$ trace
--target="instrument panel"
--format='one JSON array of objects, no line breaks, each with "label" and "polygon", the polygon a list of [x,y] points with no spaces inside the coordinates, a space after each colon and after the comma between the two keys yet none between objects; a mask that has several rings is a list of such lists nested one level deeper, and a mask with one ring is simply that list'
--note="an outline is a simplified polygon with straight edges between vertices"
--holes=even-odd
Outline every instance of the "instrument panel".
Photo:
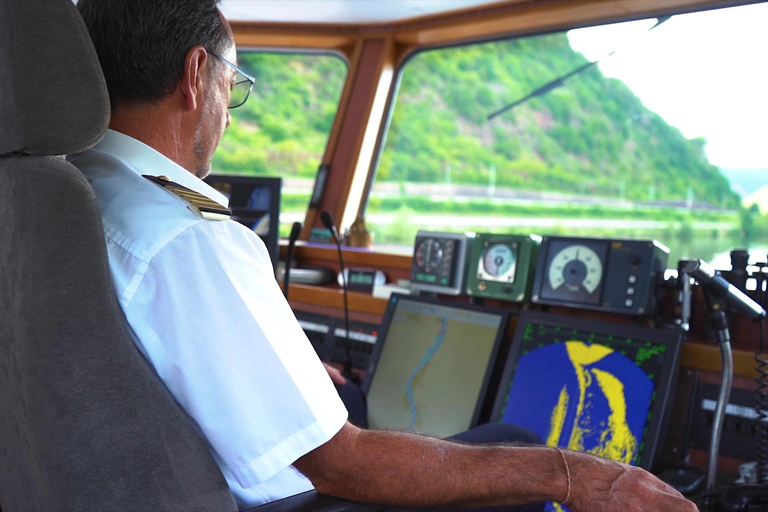
[{"label": "instrument panel", "polygon": [[638,315],[650,314],[655,301],[655,289],[668,260],[669,250],[657,241],[558,237],[547,237],[543,239],[532,292],[532,302],[617,312]]},{"label": "instrument panel", "polygon": [[539,295],[542,300],[550,300],[571,302],[581,304],[598,305],[601,298],[604,282],[603,277],[610,241],[603,240],[589,241],[585,240],[575,241],[571,239],[551,239],[548,248],[547,254],[548,260],[545,266],[545,273]]},{"label": "instrument panel", "polygon": [[541,240],[537,235],[477,234],[473,244],[470,260],[466,293],[471,296],[521,302],[528,299],[532,280],[532,272],[535,267],[535,260]]},{"label": "instrument panel", "polygon": [[413,290],[457,295],[463,291],[468,249],[474,237],[474,233],[459,233],[418,231],[415,242],[411,276]]},{"label": "instrument panel", "polygon": [[474,297],[592,309],[634,315],[651,315],[655,302],[655,292],[668,262],[669,249],[655,240],[610,239],[566,237],[539,237],[535,235],[483,234],[418,231],[415,242],[411,278],[413,290],[454,295],[465,294]]},{"label": "instrument panel", "polygon": [[496,243],[485,248],[478,269],[478,276],[483,278],[501,282],[514,282],[515,273],[517,266],[517,244],[513,242],[512,244]]}]

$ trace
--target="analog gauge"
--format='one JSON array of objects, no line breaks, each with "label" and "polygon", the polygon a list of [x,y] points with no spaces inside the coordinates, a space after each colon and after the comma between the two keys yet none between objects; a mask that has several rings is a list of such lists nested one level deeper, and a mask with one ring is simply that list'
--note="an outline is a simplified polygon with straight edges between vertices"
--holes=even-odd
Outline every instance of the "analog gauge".
[{"label": "analog gauge", "polygon": [[512,248],[508,245],[503,243],[498,243],[487,246],[481,261],[481,269],[490,279],[499,280],[507,280],[511,282],[514,278],[516,266],[516,255]]},{"label": "analog gauge", "polygon": [[431,240],[421,240],[417,245],[414,255],[416,268],[422,270],[426,270],[426,265],[428,260],[429,248],[431,244]]},{"label": "analog gauge", "polygon": [[427,239],[419,242],[415,252],[415,260],[417,268],[428,272],[436,270],[443,258],[443,250],[441,244],[437,241],[433,239]]},{"label": "analog gauge", "polygon": [[566,292],[578,293],[582,288],[590,295],[600,286],[603,270],[601,260],[593,249],[584,245],[570,245],[559,251],[552,260],[548,272],[549,282],[552,289],[557,290],[562,286]]}]

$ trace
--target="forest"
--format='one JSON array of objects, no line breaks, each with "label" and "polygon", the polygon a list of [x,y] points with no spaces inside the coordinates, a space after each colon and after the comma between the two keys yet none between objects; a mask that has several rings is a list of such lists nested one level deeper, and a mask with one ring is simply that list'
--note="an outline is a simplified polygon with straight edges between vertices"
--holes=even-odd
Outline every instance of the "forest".
[{"label": "forest", "polygon": [[[573,51],[563,33],[421,52],[406,62],[399,76],[399,88],[375,182],[456,183],[618,198],[636,201],[675,203],[693,200],[720,209],[739,209],[740,199],[718,168],[706,161],[703,139],[689,140],[644,105],[621,81],[604,77],[596,67],[545,94],[527,101],[489,121],[489,114],[588,62],[582,55]],[[239,64],[257,79],[252,96],[245,105],[233,112],[233,120],[214,159],[214,172],[314,178],[338,104],[347,69],[344,61],[336,56],[312,54],[305,55],[240,51]]]}]

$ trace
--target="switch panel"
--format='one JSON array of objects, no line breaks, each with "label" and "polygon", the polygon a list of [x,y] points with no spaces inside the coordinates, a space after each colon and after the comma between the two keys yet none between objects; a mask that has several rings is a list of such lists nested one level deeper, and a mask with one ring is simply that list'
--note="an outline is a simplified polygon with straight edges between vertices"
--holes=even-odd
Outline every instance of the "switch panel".
[{"label": "switch panel", "polygon": [[[755,397],[753,391],[738,389],[732,389],[729,403],[726,407],[724,426],[721,440],[720,455],[728,456],[747,461],[755,460],[756,454],[755,432],[757,423],[757,413],[755,409]],[[691,447],[708,452],[712,431],[716,402],[720,386],[700,382],[697,388],[691,433]]]}]

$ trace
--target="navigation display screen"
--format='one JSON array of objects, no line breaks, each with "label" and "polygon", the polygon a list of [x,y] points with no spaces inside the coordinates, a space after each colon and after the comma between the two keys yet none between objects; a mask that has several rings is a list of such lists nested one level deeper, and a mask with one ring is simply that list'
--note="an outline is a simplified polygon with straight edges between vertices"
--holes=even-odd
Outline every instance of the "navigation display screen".
[{"label": "navigation display screen", "polygon": [[493,420],[519,425],[535,431],[547,445],[581,451],[650,469],[659,440],[664,412],[669,402],[672,382],[680,348],[680,336],[675,332],[649,329],[535,312],[523,312],[519,320],[492,416]]},{"label": "navigation display screen", "polygon": [[394,294],[390,300],[364,384],[368,402],[369,423],[371,428],[406,430],[443,437],[454,435],[475,426],[486,391],[491,372],[508,319],[507,311],[458,303]]}]

